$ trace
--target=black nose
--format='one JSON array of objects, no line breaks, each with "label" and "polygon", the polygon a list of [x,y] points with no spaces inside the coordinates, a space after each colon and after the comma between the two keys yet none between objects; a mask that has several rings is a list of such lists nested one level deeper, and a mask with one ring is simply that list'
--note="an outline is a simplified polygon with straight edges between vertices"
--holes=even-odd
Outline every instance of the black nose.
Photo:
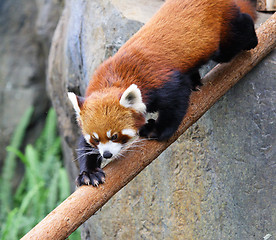
[{"label": "black nose", "polygon": [[103,157],[107,159],[111,158],[112,157],[112,153],[108,151],[106,151],[103,153]]}]

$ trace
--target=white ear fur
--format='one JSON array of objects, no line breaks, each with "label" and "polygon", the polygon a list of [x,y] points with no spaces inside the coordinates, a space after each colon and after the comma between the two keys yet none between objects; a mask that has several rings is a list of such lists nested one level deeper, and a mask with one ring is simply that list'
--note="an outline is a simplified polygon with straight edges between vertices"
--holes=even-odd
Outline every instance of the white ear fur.
[{"label": "white ear fur", "polygon": [[77,116],[81,115],[80,114],[80,108],[78,100],[76,95],[72,92],[68,92],[68,97],[70,100],[76,112]]},{"label": "white ear fur", "polygon": [[141,92],[137,86],[138,85],[132,84],[126,89],[122,96],[120,100],[120,104],[125,107],[128,108],[132,108],[137,111],[143,113],[147,112],[146,111],[146,105],[143,103],[142,98]]}]

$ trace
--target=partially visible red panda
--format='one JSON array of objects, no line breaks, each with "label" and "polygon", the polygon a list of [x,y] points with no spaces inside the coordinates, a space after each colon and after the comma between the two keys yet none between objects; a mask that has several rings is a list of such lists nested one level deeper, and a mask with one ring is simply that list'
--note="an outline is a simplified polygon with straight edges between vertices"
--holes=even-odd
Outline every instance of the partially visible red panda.
[{"label": "partially visible red panda", "polygon": [[[258,42],[254,28],[254,22],[256,15],[253,2],[245,0],[167,0],[161,8],[148,23],[143,26],[134,36],[123,45],[115,55],[100,65],[93,75],[86,92],[85,98],[79,97],[72,93],[68,94],[77,114],[77,119],[83,134],[80,140],[80,146],[81,150],[79,154],[80,174],[77,180],[77,185],[90,184],[97,186],[105,181],[105,175],[101,168],[102,158],[108,159],[117,155],[135,137],[139,136],[162,141],[170,138],[178,128],[187,110],[191,91],[201,84],[198,68],[210,59],[220,62],[226,62],[230,60],[241,50],[248,50],[255,47]],[[145,117],[148,112],[159,112],[156,120],[151,119],[146,122]]]}]

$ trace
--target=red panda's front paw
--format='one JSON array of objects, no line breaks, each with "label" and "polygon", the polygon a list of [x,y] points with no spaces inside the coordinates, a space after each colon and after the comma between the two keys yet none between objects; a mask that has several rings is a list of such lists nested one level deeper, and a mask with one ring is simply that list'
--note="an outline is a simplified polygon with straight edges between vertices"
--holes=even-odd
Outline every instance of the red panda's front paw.
[{"label": "red panda's front paw", "polygon": [[153,119],[149,119],[148,122],[139,129],[139,136],[142,137],[153,139],[157,139],[158,138],[156,134],[155,120]]},{"label": "red panda's front paw", "polygon": [[105,174],[101,168],[97,168],[93,171],[88,173],[86,172],[82,172],[78,177],[76,180],[76,184],[78,187],[84,185],[93,185],[94,187],[98,187],[99,184],[103,184],[105,181]]},{"label": "red panda's front paw", "polygon": [[169,125],[165,127],[153,119],[149,119],[147,123],[140,128],[139,132],[139,136],[160,141],[165,141],[169,139],[174,133],[177,129],[177,128],[178,127]]}]

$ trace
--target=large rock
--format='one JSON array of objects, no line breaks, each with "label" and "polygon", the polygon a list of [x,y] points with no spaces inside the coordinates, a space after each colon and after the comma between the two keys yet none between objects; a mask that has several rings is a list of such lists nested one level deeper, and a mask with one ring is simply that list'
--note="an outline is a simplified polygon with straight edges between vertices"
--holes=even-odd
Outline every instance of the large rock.
[{"label": "large rock", "polygon": [[62,1],[56,0],[45,1],[39,0],[24,0],[26,1],[16,0],[12,1],[6,0],[1,0],[0,7],[0,98],[0,109],[1,113],[0,118],[0,162],[4,159],[6,152],[5,148],[9,143],[12,134],[21,117],[28,107],[36,105],[34,117],[33,115],[31,134],[35,133],[40,121],[45,118],[45,113],[49,107],[49,101],[45,89],[46,67],[50,46],[52,36],[60,15],[62,7]]},{"label": "large rock", "polygon": [[[210,110],[157,159],[129,184],[120,191],[95,215],[84,224],[82,235],[83,239],[202,239],[206,240],[222,239],[226,240],[239,239],[261,239],[268,234],[276,237],[275,224],[276,213],[275,198],[275,125],[275,95],[276,91],[275,72],[276,52],[270,55],[230,91]],[[116,51],[133,33],[137,31],[155,10],[161,5],[163,1],[134,1],[116,0],[72,1],[68,0],[54,37],[49,61],[48,86],[51,98],[59,116],[59,122],[64,138],[64,147],[66,159],[73,178],[77,177],[77,170],[71,160],[76,158],[74,149],[79,132],[76,126],[73,110],[66,96],[68,90],[82,94],[95,68],[105,59]]]}]

